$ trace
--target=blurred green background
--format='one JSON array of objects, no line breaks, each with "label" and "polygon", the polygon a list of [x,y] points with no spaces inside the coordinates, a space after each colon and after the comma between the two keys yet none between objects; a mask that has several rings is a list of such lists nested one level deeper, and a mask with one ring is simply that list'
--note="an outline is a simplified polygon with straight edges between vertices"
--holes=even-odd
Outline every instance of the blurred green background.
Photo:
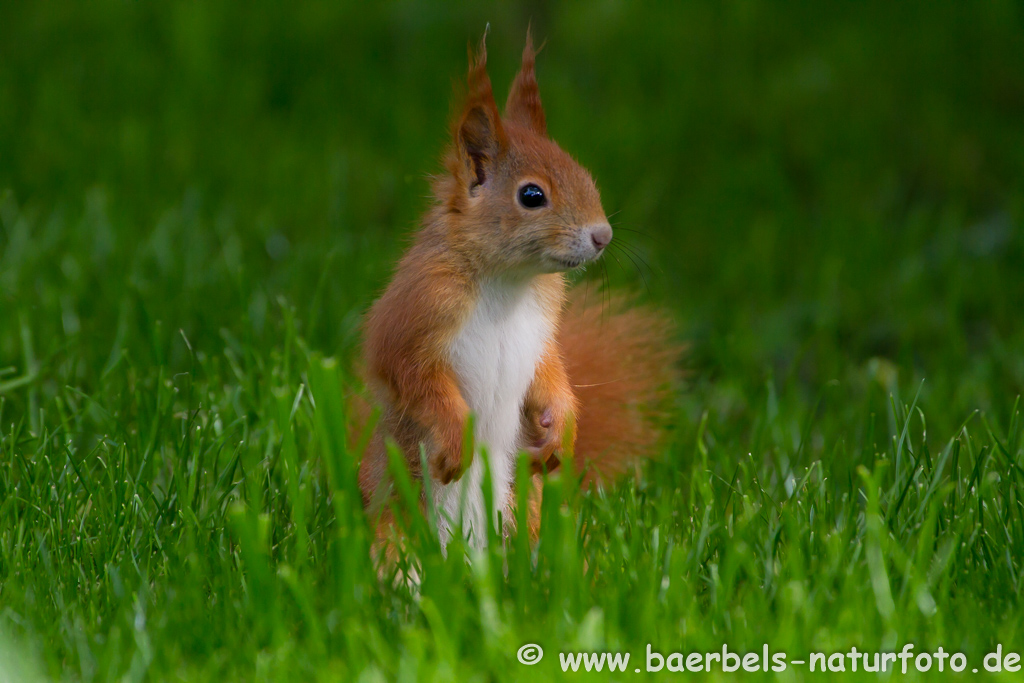
[{"label": "blurred green background", "polygon": [[[255,4],[113,2],[82,4],[3,3],[0,16],[0,187],[5,188],[0,236],[0,366],[16,365],[21,354],[16,313],[32,322],[37,353],[48,367],[70,363],[76,381],[91,383],[121,342],[140,360],[185,352],[172,342],[180,327],[198,347],[220,344],[220,328],[274,344],[279,294],[298,307],[302,335],[317,350],[346,353],[356,341],[359,316],[379,290],[428,200],[428,181],[446,140],[451,94],[465,71],[466,48],[490,21],[490,68],[499,96],[508,88],[529,20],[544,42],[538,72],[553,137],[593,171],[621,240],[638,252],[637,263],[608,261],[609,276],[674,309],[692,346],[694,378],[721,379],[739,403],[773,374],[796,378],[809,392],[876,357],[895,364],[904,379],[927,378],[924,395],[955,421],[974,407],[1003,408],[1024,388],[1024,274],[1024,11],[1020,2],[952,3],[581,3],[489,4],[351,3]],[[156,319],[163,324],[160,339],[148,330]]]},{"label": "blurred green background", "polygon": [[[418,612],[419,601],[363,572],[357,626],[346,631],[347,592],[331,589],[357,540],[337,541],[321,457],[319,413],[300,399],[309,379],[301,347],[352,362],[362,314],[383,286],[429,198],[429,181],[447,140],[452,95],[466,70],[466,49],[490,22],[489,67],[501,100],[516,69],[528,22],[541,42],[538,75],[552,136],[592,171],[626,252],[604,260],[611,283],[670,311],[690,349],[675,441],[643,485],[588,502],[592,583],[579,587],[541,561],[522,586],[494,580],[509,642],[541,630],[562,644],[602,605],[609,640],[634,644],[691,632],[710,648],[727,635],[751,643],[770,627],[793,647],[945,637],[976,654],[998,634],[1020,640],[1022,428],[1012,409],[1024,383],[1024,3],[1008,0],[981,2],[474,2],[148,3],[103,0],[92,3],[0,2],[0,620],[37,644],[48,671],[115,680],[155,651],[167,678],[190,662],[214,677],[267,664],[264,640],[273,640],[282,671],[320,661],[286,639],[321,618],[340,669],[429,653],[444,665],[508,672],[511,644],[498,657],[475,640],[489,594],[464,591],[466,567],[437,560],[447,623]],[[263,603],[266,588],[314,595],[309,613]],[[898,609],[876,594],[888,569]],[[938,510],[942,547],[922,520]],[[958,427],[977,409],[988,421],[971,423],[972,439]],[[279,463],[291,442],[301,474]],[[921,424],[906,408],[920,388]],[[917,546],[916,575],[902,551]],[[599,287],[604,272],[591,268],[587,284]],[[664,589],[674,543],[672,590]]]}]

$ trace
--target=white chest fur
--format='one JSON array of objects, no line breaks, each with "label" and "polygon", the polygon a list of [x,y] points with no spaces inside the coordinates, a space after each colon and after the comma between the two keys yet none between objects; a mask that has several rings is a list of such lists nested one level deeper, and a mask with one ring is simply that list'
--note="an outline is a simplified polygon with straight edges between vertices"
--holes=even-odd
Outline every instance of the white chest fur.
[{"label": "white chest fur", "polygon": [[442,544],[447,544],[452,526],[462,522],[464,532],[471,545],[480,547],[486,544],[487,534],[485,525],[489,517],[496,522],[496,511],[486,511],[481,488],[483,478],[482,447],[487,452],[493,486],[495,506],[504,510],[514,481],[516,457],[519,445],[522,405],[547,341],[553,332],[550,319],[530,282],[489,281],[483,284],[475,309],[452,344],[450,359],[464,397],[474,415],[476,451],[471,467],[459,481],[448,485],[433,484],[433,496],[438,516]]}]

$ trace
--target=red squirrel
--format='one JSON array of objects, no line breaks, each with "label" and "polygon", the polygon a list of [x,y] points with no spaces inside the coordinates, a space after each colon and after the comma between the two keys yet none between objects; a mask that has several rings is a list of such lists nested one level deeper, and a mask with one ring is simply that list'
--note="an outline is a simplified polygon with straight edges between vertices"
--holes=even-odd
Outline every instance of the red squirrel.
[{"label": "red squirrel", "polygon": [[[591,468],[591,478],[622,473],[633,458],[653,455],[662,432],[652,419],[675,371],[678,351],[669,340],[669,322],[656,312],[616,299],[611,311],[588,307],[567,292],[566,273],[599,259],[614,236],[592,176],[548,137],[535,74],[535,52],[528,32],[521,66],[500,116],[486,69],[486,43],[470,61],[467,101],[454,122],[452,143],[444,158],[445,172],[433,180],[434,202],[382,296],[374,303],[365,322],[364,359],[368,384],[382,410],[376,433],[360,465],[359,480],[366,506],[373,508],[388,486],[385,440],[392,439],[403,452],[414,477],[430,476],[432,496],[443,546],[460,523],[471,546],[486,544],[488,523],[513,520],[515,465],[520,450],[529,453],[537,470],[557,467],[565,443],[581,466]],[[496,510],[485,510],[481,446],[489,459]],[[477,453],[463,453],[464,430],[472,412]],[[531,534],[536,535],[540,515],[530,514]],[[425,449],[427,472],[421,466],[421,445]]]}]

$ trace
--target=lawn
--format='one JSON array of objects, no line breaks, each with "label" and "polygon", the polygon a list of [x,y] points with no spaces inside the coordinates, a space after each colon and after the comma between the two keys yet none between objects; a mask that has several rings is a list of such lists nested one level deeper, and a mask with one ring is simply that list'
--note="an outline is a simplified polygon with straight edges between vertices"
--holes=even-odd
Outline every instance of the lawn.
[{"label": "lawn", "polygon": [[[0,681],[487,681],[561,678],[560,652],[630,652],[625,680],[680,679],[683,673],[646,671],[648,643],[657,653],[786,652],[787,671],[735,675],[809,681],[811,653],[962,652],[969,677],[989,652],[1024,653],[1024,158],[1024,5],[1007,0],[978,3],[526,3],[139,3],[103,0],[95,3],[1,3],[0,57]],[[348,435],[362,315],[382,287],[423,209],[446,137],[453,86],[465,74],[466,48],[490,22],[490,75],[504,95],[530,20],[543,48],[537,71],[552,136],[593,172],[624,251],[582,276],[579,286],[625,290],[671,314],[688,349],[668,447],[637,479],[582,494],[567,475],[547,479],[541,539],[532,547],[524,535],[472,557],[455,545],[443,556],[422,517],[410,521],[408,556],[423,567],[421,587],[380,579],[370,556]],[[544,660],[524,666],[516,654],[528,642],[543,646]],[[878,679],[846,658],[847,680]]]}]

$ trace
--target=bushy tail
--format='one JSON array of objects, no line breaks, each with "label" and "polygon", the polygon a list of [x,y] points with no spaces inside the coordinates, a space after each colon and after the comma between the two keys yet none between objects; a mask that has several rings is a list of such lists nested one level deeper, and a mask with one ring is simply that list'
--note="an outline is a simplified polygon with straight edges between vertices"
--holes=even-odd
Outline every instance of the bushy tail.
[{"label": "bushy tail", "polygon": [[679,363],[683,348],[672,339],[673,324],[664,314],[650,307],[631,304],[628,298],[620,295],[606,299],[576,295],[561,324],[560,340],[570,380],[578,399],[577,432],[575,464],[587,483],[609,481],[635,468],[642,459],[655,457],[665,440],[673,396],[680,377]]}]

